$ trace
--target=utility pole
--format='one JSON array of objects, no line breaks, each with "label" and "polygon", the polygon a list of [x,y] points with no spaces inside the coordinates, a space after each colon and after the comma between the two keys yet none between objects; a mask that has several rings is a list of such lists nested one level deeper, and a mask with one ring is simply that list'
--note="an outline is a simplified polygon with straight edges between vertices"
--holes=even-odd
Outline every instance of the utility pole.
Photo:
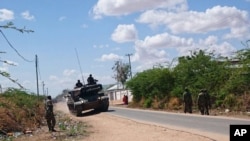
[{"label": "utility pole", "polygon": [[131,65],[130,56],[134,54],[129,53],[131,54],[127,54],[124,56],[128,56],[129,60],[129,64],[130,72],[130,78],[132,78],[132,72]]},{"label": "utility pole", "polygon": [[45,91],[44,87],[45,85],[43,80],[42,82],[43,90],[43,94],[45,97]]},{"label": "utility pole", "polygon": [[39,90],[38,77],[38,58],[36,54],[35,57],[35,62],[36,70],[36,74],[37,88],[37,96],[39,96]]}]

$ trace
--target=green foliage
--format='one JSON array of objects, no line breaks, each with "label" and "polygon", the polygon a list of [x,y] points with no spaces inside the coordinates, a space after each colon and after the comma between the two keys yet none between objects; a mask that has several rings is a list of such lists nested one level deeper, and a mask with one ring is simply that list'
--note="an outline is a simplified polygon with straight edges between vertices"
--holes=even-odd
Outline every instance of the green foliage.
[{"label": "green foliage", "polygon": [[126,83],[126,86],[132,91],[133,95],[133,99],[135,102],[139,102],[142,98],[151,98],[156,97],[160,99],[161,99],[168,95],[171,90],[172,90],[174,81],[173,77],[168,69],[160,68],[157,68],[153,69],[147,70],[141,73],[136,74],[136,76]]},{"label": "green foliage", "polygon": [[236,96],[235,98],[234,94],[230,94],[226,96],[224,100],[224,104],[227,108],[231,108],[236,105],[237,101]]},{"label": "green foliage", "polygon": [[198,52],[194,52],[191,57],[188,56],[179,58],[179,63],[174,69],[174,73],[176,81],[175,82],[175,86],[184,89],[184,87],[191,87],[191,89],[201,89],[205,88],[208,89],[213,92],[219,89],[221,81],[226,80],[228,76],[227,70],[226,72],[225,64],[219,62],[213,59],[213,55],[206,55],[204,51],[200,51]]},{"label": "green foliage", "polygon": [[[188,87],[194,99],[197,98],[200,89],[207,89],[210,94],[213,98],[212,101],[215,106],[218,107],[222,106],[231,107],[235,106],[240,107],[243,102],[237,102],[235,96],[240,96],[245,92],[250,90],[250,49],[245,49],[236,53],[237,57],[233,59],[229,59],[226,57],[215,56],[213,53],[207,53],[201,50],[193,52],[190,56],[183,56],[178,58],[178,64],[171,70],[164,68],[157,68],[146,70],[142,72],[136,74],[131,80],[126,83],[126,86],[132,91],[133,97],[133,101],[137,103],[141,102],[141,100],[145,99],[143,106],[146,107],[151,107],[153,101],[165,98],[170,100],[171,96],[181,100],[184,88]],[[159,104],[163,105],[160,101]]]},{"label": "green foliage", "polygon": [[57,121],[59,125],[59,127],[61,131],[65,131],[67,136],[71,136],[84,135],[82,134],[86,133],[85,126],[86,128],[86,124],[82,122],[78,121],[77,123],[68,116],[63,114],[64,113],[57,113],[61,115],[58,117],[62,117],[56,120],[59,120]]},{"label": "green foliage", "polygon": [[174,97],[180,97],[181,99],[183,92],[183,88],[181,87],[175,86],[177,87],[174,87],[171,93],[171,96]]},{"label": "green foliage", "polygon": [[144,102],[143,107],[146,108],[150,108],[152,106],[152,102],[153,102],[152,98],[148,97],[150,98],[147,98]]},{"label": "green foliage", "polygon": [[4,119],[0,121],[4,121],[5,122],[0,122],[0,130],[3,131],[7,132],[16,131],[23,131],[28,128],[35,128],[34,126],[41,124],[44,116],[44,104],[43,97],[38,97],[33,94],[30,94],[26,92],[19,89],[10,88],[0,95],[0,119]]},{"label": "green foliage", "polygon": [[7,98],[5,99],[9,101],[10,101],[16,104],[17,106],[23,108],[21,107],[26,107],[30,109],[34,108],[35,107],[37,102],[40,101],[42,101],[43,97],[39,97],[39,99],[36,95],[32,94],[27,94],[27,92],[17,89],[11,88],[8,89],[8,90],[4,92],[5,93],[0,96]]}]

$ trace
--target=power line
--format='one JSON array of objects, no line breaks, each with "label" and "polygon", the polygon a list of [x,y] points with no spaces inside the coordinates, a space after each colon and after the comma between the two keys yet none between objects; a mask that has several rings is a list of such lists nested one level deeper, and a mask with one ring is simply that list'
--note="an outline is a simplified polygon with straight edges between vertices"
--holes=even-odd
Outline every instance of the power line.
[{"label": "power line", "polygon": [[27,59],[20,54],[13,46],[9,41],[5,35],[2,31],[1,29],[0,31],[2,35],[9,45],[18,55],[20,57],[25,61],[28,62],[34,62],[32,61]]}]

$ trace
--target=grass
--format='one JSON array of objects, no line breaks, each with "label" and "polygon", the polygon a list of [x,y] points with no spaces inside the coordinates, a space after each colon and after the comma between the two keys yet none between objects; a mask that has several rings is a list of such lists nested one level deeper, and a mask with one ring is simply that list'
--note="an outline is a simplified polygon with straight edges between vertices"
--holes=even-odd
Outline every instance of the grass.
[{"label": "grass", "polygon": [[27,92],[17,89],[8,89],[8,90],[1,94],[0,95],[0,131],[4,133],[15,132],[22,132],[28,129],[30,130],[39,127],[41,124],[44,116],[44,108],[43,97],[38,97],[32,94],[28,94]]}]

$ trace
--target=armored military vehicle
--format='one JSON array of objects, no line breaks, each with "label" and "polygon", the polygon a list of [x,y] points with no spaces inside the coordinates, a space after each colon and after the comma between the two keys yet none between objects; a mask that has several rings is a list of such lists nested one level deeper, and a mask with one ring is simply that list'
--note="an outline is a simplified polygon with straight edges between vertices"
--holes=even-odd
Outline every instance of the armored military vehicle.
[{"label": "armored military vehicle", "polygon": [[93,109],[96,110],[103,112],[107,111],[109,107],[109,97],[107,96],[102,92],[101,93],[102,89],[103,89],[101,84],[95,84],[97,83],[89,85],[90,84],[86,84],[79,88],[76,88],[68,92],[68,94],[64,97],[66,97],[67,103],[68,108],[71,113],[77,116],[80,116],[82,113],[82,111]]}]

